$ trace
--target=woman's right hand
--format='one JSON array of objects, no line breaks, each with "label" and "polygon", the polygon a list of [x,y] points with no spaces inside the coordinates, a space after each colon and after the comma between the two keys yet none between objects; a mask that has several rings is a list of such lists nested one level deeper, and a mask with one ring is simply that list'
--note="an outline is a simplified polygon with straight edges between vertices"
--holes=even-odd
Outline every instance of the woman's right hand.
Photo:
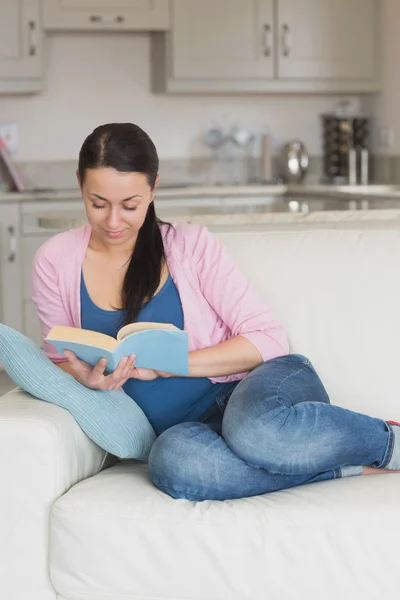
[{"label": "woman's right hand", "polygon": [[102,359],[93,367],[87,363],[78,359],[74,353],[66,350],[64,353],[72,370],[72,376],[83,385],[88,388],[98,390],[113,390],[121,388],[132,375],[134,367],[136,356],[134,355],[122,358],[114,372],[108,375],[104,374],[107,364],[107,359]]}]

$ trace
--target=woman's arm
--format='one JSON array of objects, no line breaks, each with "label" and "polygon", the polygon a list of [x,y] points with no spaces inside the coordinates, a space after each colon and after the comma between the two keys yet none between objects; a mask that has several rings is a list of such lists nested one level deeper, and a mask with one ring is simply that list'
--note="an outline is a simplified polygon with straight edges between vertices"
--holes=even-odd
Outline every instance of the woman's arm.
[{"label": "woman's arm", "polygon": [[53,239],[45,243],[36,253],[33,260],[31,284],[32,298],[35,304],[37,314],[40,324],[43,342],[44,352],[53,363],[57,364],[66,363],[67,359],[56,351],[55,347],[44,340],[53,326],[59,325],[74,326],[68,316],[64,307],[64,303],[60,292],[58,280],[58,273],[53,263],[52,256],[57,256],[57,247],[53,248]]},{"label": "woman's arm", "polygon": [[[74,326],[66,313],[62,296],[59,288],[57,271],[53,264],[46,254],[49,250],[47,245],[39,249],[34,258],[32,274],[32,297],[36,306],[37,314],[40,322],[43,340],[44,340],[51,328],[58,325]],[[64,356],[60,355],[50,343],[44,341],[44,350],[49,359],[64,371],[72,376],[83,385],[89,388],[106,390],[119,389],[131,376],[134,363],[134,357],[124,357],[112,374],[105,375],[107,361],[103,359],[93,368],[85,362],[81,361],[71,352]]]},{"label": "woman's arm", "polygon": [[254,344],[244,337],[238,336],[214,346],[189,353],[189,377],[214,377],[225,376],[250,371],[263,362],[263,358]]},{"label": "woman's arm", "polygon": [[282,325],[277,322],[271,310],[256,292],[238,266],[233,258],[220,241],[205,228],[200,228],[192,254],[202,293],[208,302],[231,332],[232,338],[227,341],[212,347],[192,352],[189,356],[189,376],[197,376],[215,377],[241,373],[251,370],[264,361],[287,354],[289,350],[288,341]]}]

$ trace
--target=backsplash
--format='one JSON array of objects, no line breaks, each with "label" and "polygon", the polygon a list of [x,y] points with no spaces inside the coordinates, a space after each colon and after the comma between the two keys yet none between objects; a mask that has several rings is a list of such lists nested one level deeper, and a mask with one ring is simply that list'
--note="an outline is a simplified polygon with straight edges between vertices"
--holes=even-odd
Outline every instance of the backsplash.
[{"label": "backsplash", "polygon": [[[233,160],[218,164],[210,158],[203,157],[186,159],[160,159],[160,166],[161,186],[186,185],[243,185],[260,182],[260,159],[256,157],[251,157],[247,160]],[[76,173],[77,165],[76,161],[42,161],[34,162],[19,163],[19,168],[25,182],[30,189],[77,189]],[[308,181],[319,182],[321,169],[321,157],[311,157],[307,177]],[[9,185],[4,170],[0,168],[0,189],[8,191]],[[272,161],[274,181],[279,179],[279,159],[275,156]]]},{"label": "backsplash", "polygon": [[[247,161],[238,161],[228,164],[216,166],[212,159],[205,157],[186,159],[160,159],[160,166],[161,186],[186,185],[210,185],[214,184],[241,185],[260,182],[260,158],[252,157]],[[20,163],[19,168],[28,186],[33,189],[77,189],[76,171],[77,167],[76,161],[41,161]],[[400,184],[400,157],[394,156],[372,156],[371,161],[371,182]],[[318,156],[311,156],[306,179],[308,183],[321,183],[322,159]],[[4,191],[9,190],[9,185],[4,168],[0,163],[0,189]],[[279,160],[276,155],[272,160],[274,180],[279,179]]]},{"label": "backsplash", "polygon": [[[291,96],[259,94],[182,94],[174,96],[153,93],[151,89],[150,38],[148,34],[57,33],[46,38],[46,72],[45,87],[40,94],[32,96],[0,96],[0,119],[2,123],[14,123],[18,125],[19,144],[17,158],[24,162],[75,160],[84,137],[100,124],[113,121],[129,121],[139,124],[153,138],[161,158],[168,159],[205,156],[209,157],[211,153],[202,140],[205,130],[217,124],[226,129],[233,125],[245,126],[257,139],[267,125],[270,129],[275,152],[289,139],[296,137],[305,143],[310,154],[317,155],[321,152],[321,137],[319,115],[333,109],[342,97],[331,95],[299,95]],[[355,109],[362,109],[363,97],[354,97]],[[259,152],[255,142],[252,152],[256,156]]]}]

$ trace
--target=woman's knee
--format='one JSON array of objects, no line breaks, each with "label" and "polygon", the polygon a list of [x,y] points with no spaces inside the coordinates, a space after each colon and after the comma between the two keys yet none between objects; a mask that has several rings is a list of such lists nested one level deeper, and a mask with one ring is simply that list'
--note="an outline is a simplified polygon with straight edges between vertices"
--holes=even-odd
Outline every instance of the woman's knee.
[{"label": "woman's knee", "polygon": [[292,354],[267,361],[250,373],[235,389],[228,403],[223,419],[222,434],[228,446],[241,458],[254,465],[258,462],[254,454],[257,448],[264,448],[267,453],[274,453],[287,447],[287,426],[294,420],[290,417],[292,409],[298,404],[306,402],[318,402],[329,403],[329,398],[319,377],[308,359],[302,355]]},{"label": "woman's knee", "polygon": [[173,426],[161,434],[155,442],[150,452],[148,468],[151,481],[161,490],[174,497],[187,498],[190,494],[189,490],[195,488],[198,474],[204,471],[204,461],[203,457],[205,449],[219,436],[205,425],[197,422],[188,422]]}]

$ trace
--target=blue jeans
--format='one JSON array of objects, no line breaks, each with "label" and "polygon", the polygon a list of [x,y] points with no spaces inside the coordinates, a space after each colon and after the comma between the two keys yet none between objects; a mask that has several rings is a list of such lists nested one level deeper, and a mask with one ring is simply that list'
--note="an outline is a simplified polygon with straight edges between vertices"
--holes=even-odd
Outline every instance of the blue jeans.
[{"label": "blue jeans", "polygon": [[394,436],[392,428],[385,421],[331,405],[323,385],[308,358],[293,354],[267,361],[256,368],[243,380],[232,385],[203,417],[202,421],[178,424],[163,432],[154,444],[149,457],[149,475],[154,484],[161,490],[175,498],[185,498],[193,501],[230,499],[253,496],[310,483],[361,474],[363,465],[386,467],[393,452]]}]

